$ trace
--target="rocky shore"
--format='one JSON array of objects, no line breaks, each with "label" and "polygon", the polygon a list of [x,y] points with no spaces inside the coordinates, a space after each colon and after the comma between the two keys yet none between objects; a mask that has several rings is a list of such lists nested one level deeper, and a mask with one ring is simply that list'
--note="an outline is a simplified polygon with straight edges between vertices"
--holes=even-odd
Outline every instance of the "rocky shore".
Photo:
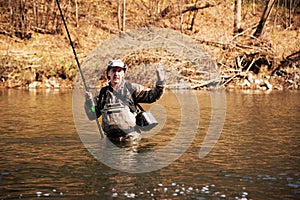
[{"label": "rocky shore", "polygon": [[31,66],[24,69],[20,67],[11,67],[4,69],[0,69],[1,79],[0,84],[0,88],[5,88],[28,89],[42,89],[51,88],[56,89],[61,88],[65,89],[67,88],[71,89],[74,84],[74,79],[76,75],[76,70],[73,70],[71,76],[64,71],[53,71],[51,70],[47,71],[43,69],[38,69],[41,67],[35,67]]}]

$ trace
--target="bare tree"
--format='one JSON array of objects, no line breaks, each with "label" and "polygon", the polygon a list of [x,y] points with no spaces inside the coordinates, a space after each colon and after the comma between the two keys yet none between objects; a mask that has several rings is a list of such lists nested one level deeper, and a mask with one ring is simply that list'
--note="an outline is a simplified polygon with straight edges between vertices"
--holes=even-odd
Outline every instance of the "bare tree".
[{"label": "bare tree", "polygon": [[[121,0],[118,0],[118,11],[117,9],[118,17],[118,30],[121,31],[125,31],[126,14],[125,9],[126,11],[126,0],[123,0],[123,5],[122,7]],[[122,18],[121,16],[122,13]]]},{"label": "bare tree", "polygon": [[182,0],[178,0],[177,3],[178,1],[178,7],[180,15],[180,31],[183,32],[183,20],[184,16],[182,10]]},{"label": "bare tree", "polygon": [[164,0],[152,0],[150,1],[149,2],[149,7],[150,15],[152,16],[158,14],[162,13],[161,12],[161,8],[164,3]]},{"label": "bare tree", "polygon": [[235,0],[234,3],[234,29],[233,34],[235,35],[241,31],[241,16],[242,4],[242,0]]},{"label": "bare tree", "polygon": [[39,11],[38,6],[39,8],[38,4],[39,6],[39,1],[35,0],[34,0],[33,5],[33,16],[34,14],[33,18],[34,16],[35,26],[38,27],[38,22],[39,18],[38,15]]},{"label": "bare tree", "polygon": [[276,1],[277,0],[268,0],[267,4],[265,8],[262,16],[256,30],[254,34],[254,36],[258,38],[259,37],[261,36],[264,26],[274,5]]},{"label": "bare tree", "polygon": [[126,0],[123,0],[123,20],[122,31],[125,31],[125,27],[126,13]]},{"label": "bare tree", "polygon": [[[194,11],[193,12],[191,23],[189,30],[193,31],[191,30],[193,30],[193,25],[194,27],[196,17],[198,12],[198,9],[197,9]],[[194,7],[195,6],[196,8],[198,1],[198,0],[196,0],[195,3]]]},{"label": "bare tree", "polygon": [[75,0],[75,11],[76,23],[76,27],[79,27],[79,19],[77,18],[79,18],[78,14],[79,16],[78,11],[78,0]]},{"label": "bare tree", "polygon": [[121,0],[118,0],[118,8],[117,12],[118,18],[117,17],[118,23],[118,29],[120,32],[121,28]]},{"label": "bare tree", "polygon": [[284,7],[287,8],[288,8],[287,14],[285,14],[285,26],[286,28],[290,28],[292,26],[293,20],[293,16],[296,12],[297,14],[297,9],[298,9],[300,5],[300,1],[298,0],[289,0],[287,3],[287,0],[285,0],[284,5],[285,3]]}]

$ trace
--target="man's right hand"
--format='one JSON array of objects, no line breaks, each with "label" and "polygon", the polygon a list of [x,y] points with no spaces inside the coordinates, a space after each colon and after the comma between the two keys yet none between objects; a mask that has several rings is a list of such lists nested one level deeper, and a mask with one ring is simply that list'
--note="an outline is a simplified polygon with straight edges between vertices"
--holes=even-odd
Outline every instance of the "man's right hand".
[{"label": "man's right hand", "polygon": [[93,98],[92,93],[87,91],[85,93],[85,97],[86,101],[94,99]]},{"label": "man's right hand", "polygon": [[87,113],[87,110],[92,112],[93,113],[95,112],[95,108],[92,94],[91,92],[86,91],[85,93],[85,97],[86,101],[85,102],[85,107]]}]

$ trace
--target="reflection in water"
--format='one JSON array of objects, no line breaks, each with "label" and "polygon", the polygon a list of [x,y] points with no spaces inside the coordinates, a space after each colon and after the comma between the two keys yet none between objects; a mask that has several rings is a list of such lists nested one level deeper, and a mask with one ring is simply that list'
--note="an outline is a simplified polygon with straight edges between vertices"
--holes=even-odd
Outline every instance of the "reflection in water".
[{"label": "reflection in water", "polygon": [[[216,199],[225,197],[229,199],[241,198],[256,199],[299,199],[300,188],[299,159],[299,92],[281,92],[249,94],[241,92],[233,92],[227,93],[227,100],[226,118],[221,136],[213,150],[204,158],[199,159],[199,151],[209,127],[211,116],[210,92],[197,91],[200,114],[200,123],[195,137],[192,144],[183,155],[169,166],[153,172],[137,174],[127,173],[112,169],[103,164],[96,159],[86,150],[75,129],[72,113],[72,93],[68,91],[54,91],[34,90],[30,91],[14,90],[0,90],[0,105],[2,116],[0,126],[0,199],[35,198],[39,195],[43,197],[54,196],[59,199],[111,199],[112,197],[146,199]],[[158,103],[164,107],[164,111],[168,116],[163,127],[159,127],[160,133],[143,139],[139,145],[132,151],[132,155],[162,148],[174,138],[174,131],[178,130],[180,114],[176,103],[172,94],[168,93]],[[97,133],[90,133],[97,138]]]},{"label": "reflection in water", "polygon": [[[94,121],[90,122],[87,118],[83,109],[84,99],[82,96],[82,91],[78,90],[79,91],[74,90],[73,99],[73,107],[74,119],[78,132],[83,143],[94,156],[100,161],[110,167],[124,172],[135,173],[142,173],[155,171],[167,166],[171,163],[179,158],[190,146],[197,132],[199,120],[199,110],[196,96],[194,91],[179,91],[169,92],[168,95],[167,102],[171,102],[177,106],[175,110],[173,105],[170,110],[169,105],[164,106],[167,111],[167,119],[164,119],[163,122],[167,120],[172,122],[168,123],[165,123],[163,128],[156,133],[161,138],[169,138],[171,132],[174,137],[164,145],[161,144],[162,139],[161,139],[156,143],[160,145],[160,148],[153,148],[148,151],[140,151],[138,145],[133,152],[117,146],[107,140],[100,140],[98,134],[91,134],[98,132]],[[155,113],[152,111],[154,115],[159,116],[160,112]],[[147,133],[146,138],[150,138],[146,131],[142,136]],[[189,101],[185,101],[187,96],[189,97]],[[163,99],[160,103],[164,103]],[[171,123],[173,122],[178,122],[175,124]],[[179,114],[179,117],[175,117]]]}]

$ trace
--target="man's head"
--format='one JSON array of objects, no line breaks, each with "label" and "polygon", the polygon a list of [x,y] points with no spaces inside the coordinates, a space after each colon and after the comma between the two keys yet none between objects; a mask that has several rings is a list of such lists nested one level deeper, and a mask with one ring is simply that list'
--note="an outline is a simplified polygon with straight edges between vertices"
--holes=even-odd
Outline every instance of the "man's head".
[{"label": "man's head", "polygon": [[107,69],[106,71],[107,77],[110,81],[113,84],[117,84],[121,82],[125,74],[126,68],[127,66],[120,60],[110,60],[108,63]]}]

